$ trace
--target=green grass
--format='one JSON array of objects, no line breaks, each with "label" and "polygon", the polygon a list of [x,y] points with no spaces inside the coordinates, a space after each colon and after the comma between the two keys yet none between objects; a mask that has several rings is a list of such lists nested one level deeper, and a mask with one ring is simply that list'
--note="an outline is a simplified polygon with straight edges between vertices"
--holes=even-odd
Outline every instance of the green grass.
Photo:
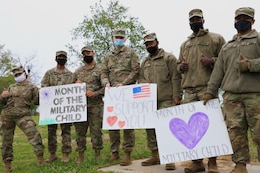
[{"label": "green grass", "polygon": [[[106,167],[112,164],[107,162],[110,156],[110,146],[108,134],[108,131],[104,131],[103,137],[104,147],[101,153],[102,158],[97,160],[94,156],[94,151],[90,142],[89,131],[87,137],[87,150],[85,153],[85,158],[82,164],[78,165],[75,162],[78,153],[75,151],[76,147],[76,143],[75,138],[76,138],[74,126],[72,126],[72,146],[73,150],[70,156],[71,161],[69,163],[65,164],[61,162],[62,153],[61,152],[61,145],[60,126],[57,133],[58,141],[58,149],[57,153],[59,160],[45,166],[37,166],[37,159],[33,152],[33,148],[29,143],[24,133],[16,126],[14,141],[13,145],[14,153],[14,161],[12,162],[12,166],[14,169],[12,173],[96,173],[99,168]],[[150,152],[147,148],[146,135],[145,130],[135,130],[136,138],[136,142],[132,156],[133,159],[137,159],[146,158],[150,156]],[[47,147],[47,126],[37,126],[37,128],[41,134],[45,147],[45,151],[44,158],[46,159],[49,155]],[[0,173],[4,168],[3,161],[0,165]],[[32,116],[36,123],[38,123],[38,116]],[[123,156],[123,150],[120,151],[121,156]],[[118,165],[119,161],[112,163]]]},{"label": "green grass", "polygon": [[[32,146],[28,143],[26,137],[20,129],[16,128],[15,132],[15,136],[13,145],[14,151],[14,161],[12,162],[12,166],[14,169],[13,173],[96,173],[99,168],[106,167],[112,164],[111,163],[108,162],[110,155],[109,147],[110,148],[109,140],[107,131],[104,131],[103,139],[104,141],[104,148],[101,152],[102,158],[97,160],[94,156],[94,152],[91,145],[88,132],[87,137],[88,135],[87,144],[87,150],[85,153],[85,159],[83,163],[79,165],[75,164],[75,161],[77,157],[77,152],[75,152],[76,145],[75,138],[75,130],[73,125],[72,128],[72,137],[73,151],[70,155],[71,160],[69,163],[65,164],[58,160],[53,163],[49,164],[45,166],[38,166],[36,156],[34,155]],[[135,130],[136,138],[136,142],[132,156],[132,160],[146,158],[150,156],[150,152],[147,148],[146,135],[145,130]],[[43,142],[45,146],[45,153],[44,157],[47,158],[49,154],[47,148],[47,126],[37,126],[42,136]],[[61,159],[61,143],[60,130],[58,130],[58,149],[57,154]],[[251,144],[251,149],[250,153],[253,160],[257,158],[257,154],[256,147]],[[38,116],[33,116],[34,121],[38,123]],[[3,162],[0,166],[0,173],[4,168]],[[122,150],[120,151],[121,156],[123,155]],[[120,162],[118,161],[113,164],[117,164]]]}]

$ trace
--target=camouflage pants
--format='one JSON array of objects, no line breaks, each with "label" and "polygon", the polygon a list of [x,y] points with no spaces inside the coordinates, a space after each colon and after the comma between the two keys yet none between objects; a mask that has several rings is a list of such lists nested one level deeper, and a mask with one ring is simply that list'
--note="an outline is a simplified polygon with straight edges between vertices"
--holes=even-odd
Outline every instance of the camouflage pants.
[{"label": "camouflage pants", "polygon": [[[133,149],[135,142],[135,136],[134,129],[124,129],[123,132],[123,136],[124,140],[122,144],[122,148],[124,151],[125,152],[131,152]],[[110,144],[110,148],[111,152],[117,152],[119,151],[120,143],[120,130],[109,130]]]},{"label": "camouflage pants", "polygon": [[36,123],[32,120],[31,116],[26,116],[21,118],[13,119],[8,119],[6,114],[6,116],[1,116],[2,122],[2,157],[3,161],[12,161],[13,159],[13,143],[14,133],[16,125],[25,133],[29,142],[33,147],[35,155],[37,156],[44,153],[44,145],[43,145],[41,136],[36,127]]},{"label": "camouflage pants", "polygon": [[184,94],[184,98],[183,103],[188,103],[202,100],[202,97],[204,93],[205,93],[207,88],[205,87],[198,87],[196,88],[189,88],[185,89]]},{"label": "camouflage pants", "polygon": [[[147,144],[149,149],[152,150],[156,150],[158,149],[156,136],[155,129],[146,129],[147,139]],[[169,107],[173,106],[173,100],[169,100],[171,101],[164,101],[158,102],[158,109],[166,108]]]},{"label": "camouflage pants", "polygon": [[[71,144],[71,123],[67,123],[63,124],[60,124],[62,140],[62,153],[71,153],[72,149]],[[48,151],[51,153],[55,153],[57,150],[57,132],[58,124],[51,124],[53,125],[48,125]]]},{"label": "camouflage pants", "polygon": [[257,147],[258,153],[258,160],[260,161],[260,122],[260,97],[259,93],[236,94],[225,92],[223,96],[224,102],[224,114],[226,122],[228,129],[229,135],[234,153],[232,156],[232,159],[235,163],[242,162],[246,163],[250,161],[249,149],[248,138],[248,129],[250,129],[251,135],[253,140]]},{"label": "camouflage pants", "polygon": [[96,150],[100,150],[103,149],[102,130],[102,115],[103,111],[102,110],[102,105],[98,106],[92,107],[88,107],[88,112],[87,121],[83,122],[78,122],[74,123],[75,128],[76,132],[76,138],[77,146],[76,151],[78,152],[87,150],[86,149],[86,136],[88,128],[89,126],[91,140],[92,146],[92,148]]}]

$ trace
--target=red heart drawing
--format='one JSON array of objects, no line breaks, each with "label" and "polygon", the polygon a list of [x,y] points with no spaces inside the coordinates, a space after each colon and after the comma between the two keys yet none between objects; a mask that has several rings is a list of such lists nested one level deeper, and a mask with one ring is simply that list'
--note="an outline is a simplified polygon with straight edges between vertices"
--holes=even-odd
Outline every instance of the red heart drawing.
[{"label": "red heart drawing", "polygon": [[114,108],[113,106],[108,106],[107,109],[108,112],[113,112]]},{"label": "red heart drawing", "polygon": [[125,121],[119,121],[118,124],[120,128],[124,127],[125,125]]},{"label": "red heart drawing", "polygon": [[113,126],[117,120],[117,116],[108,116],[107,119],[107,123],[111,126]]}]

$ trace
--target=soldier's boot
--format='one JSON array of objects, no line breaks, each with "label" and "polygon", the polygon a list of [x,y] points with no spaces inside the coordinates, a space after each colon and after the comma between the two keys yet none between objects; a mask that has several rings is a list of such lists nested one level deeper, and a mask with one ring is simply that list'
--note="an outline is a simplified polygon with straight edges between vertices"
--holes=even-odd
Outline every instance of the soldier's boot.
[{"label": "soldier's boot", "polygon": [[4,173],[11,173],[12,172],[11,161],[6,161],[4,162],[5,166]]},{"label": "soldier's boot", "polygon": [[63,153],[62,160],[62,162],[67,163],[70,161],[69,154],[67,153]]},{"label": "soldier's boot", "polygon": [[235,167],[230,173],[248,173],[246,166],[246,164],[244,163],[237,163]]},{"label": "soldier's boot", "polygon": [[117,152],[113,152],[109,160],[109,162],[112,162],[116,160],[120,159],[119,153],[116,151]]},{"label": "soldier's boot", "polygon": [[155,165],[159,165],[160,163],[159,155],[158,150],[152,150],[152,156],[146,160],[141,163],[142,166],[148,166]]},{"label": "soldier's boot", "polygon": [[165,170],[175,170],[176,168],[175,163],[169,163],[165,165]]},{"label": "soldier's boot", "polygon": [[131,160],[131,152],[125,152],[125,155],[121,161],[120,165],[123,166],[127,166],[131,164],[132,163]]},{"label": "soldier's boot", "polygon": [[37,156],[38,164],[39,165],[47,165],[47,163],[44,159],[43,154],[41,154]]},{"label": "soldier's boot", "polygon": [[99,159],[101,158],[101,155],[100,150],[96,149],[95,152],[95,157]]},{"label": "soldier's boot", "polygon": [[188,167],[184,169],[184,172],[187,173],[196,173],[201,171],[205,171],[205,166],[204,168],[203,161],[201,160],[196,160],[192,161],[192,164]]},{"label": "soldier's boot", "polygon": [[219,173],[219,172],[216,161],[216,157],[212,158],[209,158],[208,163],[208,173]]},{"label": "soldier's boot", "polygon": [[84,158],[84,152],[79,152],[78,155],[78,157],[76,161],[76,164],[81,164],[83,162]]},{"label": "soldier's boot", "polygon": [[48,163],[50,163],[57,160],[58,159],[58,155],[57,157],[56,153],[51,153],[47,159],[45,161]]}]

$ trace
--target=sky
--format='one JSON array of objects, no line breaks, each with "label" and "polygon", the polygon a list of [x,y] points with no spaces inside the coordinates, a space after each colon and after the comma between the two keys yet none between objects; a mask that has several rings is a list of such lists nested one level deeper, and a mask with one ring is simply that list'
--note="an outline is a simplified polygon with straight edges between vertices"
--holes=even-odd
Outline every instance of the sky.
[{"label": "sky", "polygon": [[[68,51],[65,45],[71,44],[80,49],[84,46],[84,40],[72,41],[72,37],[71,33],[72,29],[78,27],[86,15],[90,16],[90,6],[93,6],[99,0],[7,0],[0,0],[0,19],[1,23],[0,34],[0,44],[4,44],[6,49],[12,51],[12,56],[22,58],[35,56],[32,70],[39,72],[41,78],[47,70],[56,66],[55,57],[56,50],[63,50]],[[159,46],[166,51],[171,52],[178,58],[180,46],[187,38],[191,33],[188,20],[188,14],[191,9],[198,8],[202,9],[205,21],[204,28],[208,28],[210,32],[220,33],[227,41],[231,39],[236,32],[234,28],[234,14],[236,9],[242,7],[251,7],[255,9],[255,23],[252,27],[260,32],[260,0],[169,0],[151,1],[145,0],[119,0],[120,4],[129,8],[128,14],[133,17],[137,17],[140,23],[150,32],[155,32],[159,41]],[[105,6],[110,0],[102,0],[102,5]],[[76,70],[68,68],[72,71]]]}]

